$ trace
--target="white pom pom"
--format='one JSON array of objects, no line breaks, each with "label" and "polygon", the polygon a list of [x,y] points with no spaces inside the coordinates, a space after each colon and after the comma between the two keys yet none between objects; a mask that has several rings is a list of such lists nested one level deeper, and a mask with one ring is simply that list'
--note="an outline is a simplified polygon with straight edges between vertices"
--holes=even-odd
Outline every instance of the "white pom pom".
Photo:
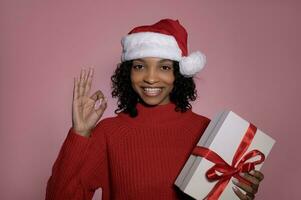
[{"label": "white pom pom", "polygon": [[200,52],[198,51],[191,53],[189,56],[185,57],[186,56],[182,57],[182,58],[179,63],[180,69],[180,73],[185,76],[187,77],[191,77],[198,72],[203,69],[206,63],[206,56]]}]

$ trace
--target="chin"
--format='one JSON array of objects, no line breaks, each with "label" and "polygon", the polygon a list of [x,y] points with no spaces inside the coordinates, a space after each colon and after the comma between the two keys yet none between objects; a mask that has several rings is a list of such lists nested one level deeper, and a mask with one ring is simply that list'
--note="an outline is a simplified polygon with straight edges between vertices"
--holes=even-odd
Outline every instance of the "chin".
[{"label": "chin", "polygon": [[154,99],[144,98],[140,98],[144,104],[151,106],[163,105],[169,103],[169,101],[165,101],[162,99]]}]

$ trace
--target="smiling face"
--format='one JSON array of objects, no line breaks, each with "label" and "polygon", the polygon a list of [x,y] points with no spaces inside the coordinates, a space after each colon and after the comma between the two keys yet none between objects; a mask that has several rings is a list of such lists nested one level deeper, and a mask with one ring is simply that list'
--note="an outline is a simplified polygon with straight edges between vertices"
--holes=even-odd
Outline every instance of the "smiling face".
[{"label": "smiling face", "polygon": [[173,84],[175,78],[173,72],[173,62],[172,60],[153,57],[146,57],[148,58],[134,59],[131,70],[131,80],[132,86],[134,90],[144,102],[149,105],[163,105],[169,103],[170,101],[169,95],[174,87]]}]

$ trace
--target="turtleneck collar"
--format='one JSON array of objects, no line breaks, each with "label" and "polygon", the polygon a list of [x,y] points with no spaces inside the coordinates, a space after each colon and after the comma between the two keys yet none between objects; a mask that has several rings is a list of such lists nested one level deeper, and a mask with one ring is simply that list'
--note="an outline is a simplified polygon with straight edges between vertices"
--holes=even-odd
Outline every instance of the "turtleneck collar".
[{"label": "turtleneck collar", "polygon": [[137,116],[133,118],[128,115],[129,114],[122,113],[121,112],[120,117],[124,118],[125,121],[129,123],[136,126],[151,126],[151,127],[155,126],[159,126],[169,124],[177,124],[178,120],[179,120],[188,116],[191,116],[192,111],[190,110],[189,110],[184,113],[175,111],[175,109],[176,105],[174,103],[170,102],[170,103],[162,105],[151,106],[147,106],[143,104],[139,103],[136,106],[138,112]]}]

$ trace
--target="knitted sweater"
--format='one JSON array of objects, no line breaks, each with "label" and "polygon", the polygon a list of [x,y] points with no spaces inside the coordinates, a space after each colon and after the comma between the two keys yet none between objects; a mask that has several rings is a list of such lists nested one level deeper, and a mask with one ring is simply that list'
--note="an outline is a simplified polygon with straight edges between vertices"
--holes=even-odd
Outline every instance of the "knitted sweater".
[{"label": "knitted sweater", "polygon": [[174,111],[175,105],[172,103],[151,107],[146,107],[141,104],[137,104],[138,116],[132,119],[128,114],[121,113],[114,117],[104,119],[99,122],[93,130],[90,137],[84,137],[76,133],[74,129],[70,128],[67,136],[52,169],[52,174],[47,182],[46,200],[56,200],[60,199],[69,200],[85,200],[92,199],[95,190],[102,187],[102,200],[154,200],[162,200],[189,199],[189,197],[179,190],[174,184],[175,180],[188,158],[193,148],[199,140],[210,121],[208,118],[194,113],[190,110],[184,113]]}]

